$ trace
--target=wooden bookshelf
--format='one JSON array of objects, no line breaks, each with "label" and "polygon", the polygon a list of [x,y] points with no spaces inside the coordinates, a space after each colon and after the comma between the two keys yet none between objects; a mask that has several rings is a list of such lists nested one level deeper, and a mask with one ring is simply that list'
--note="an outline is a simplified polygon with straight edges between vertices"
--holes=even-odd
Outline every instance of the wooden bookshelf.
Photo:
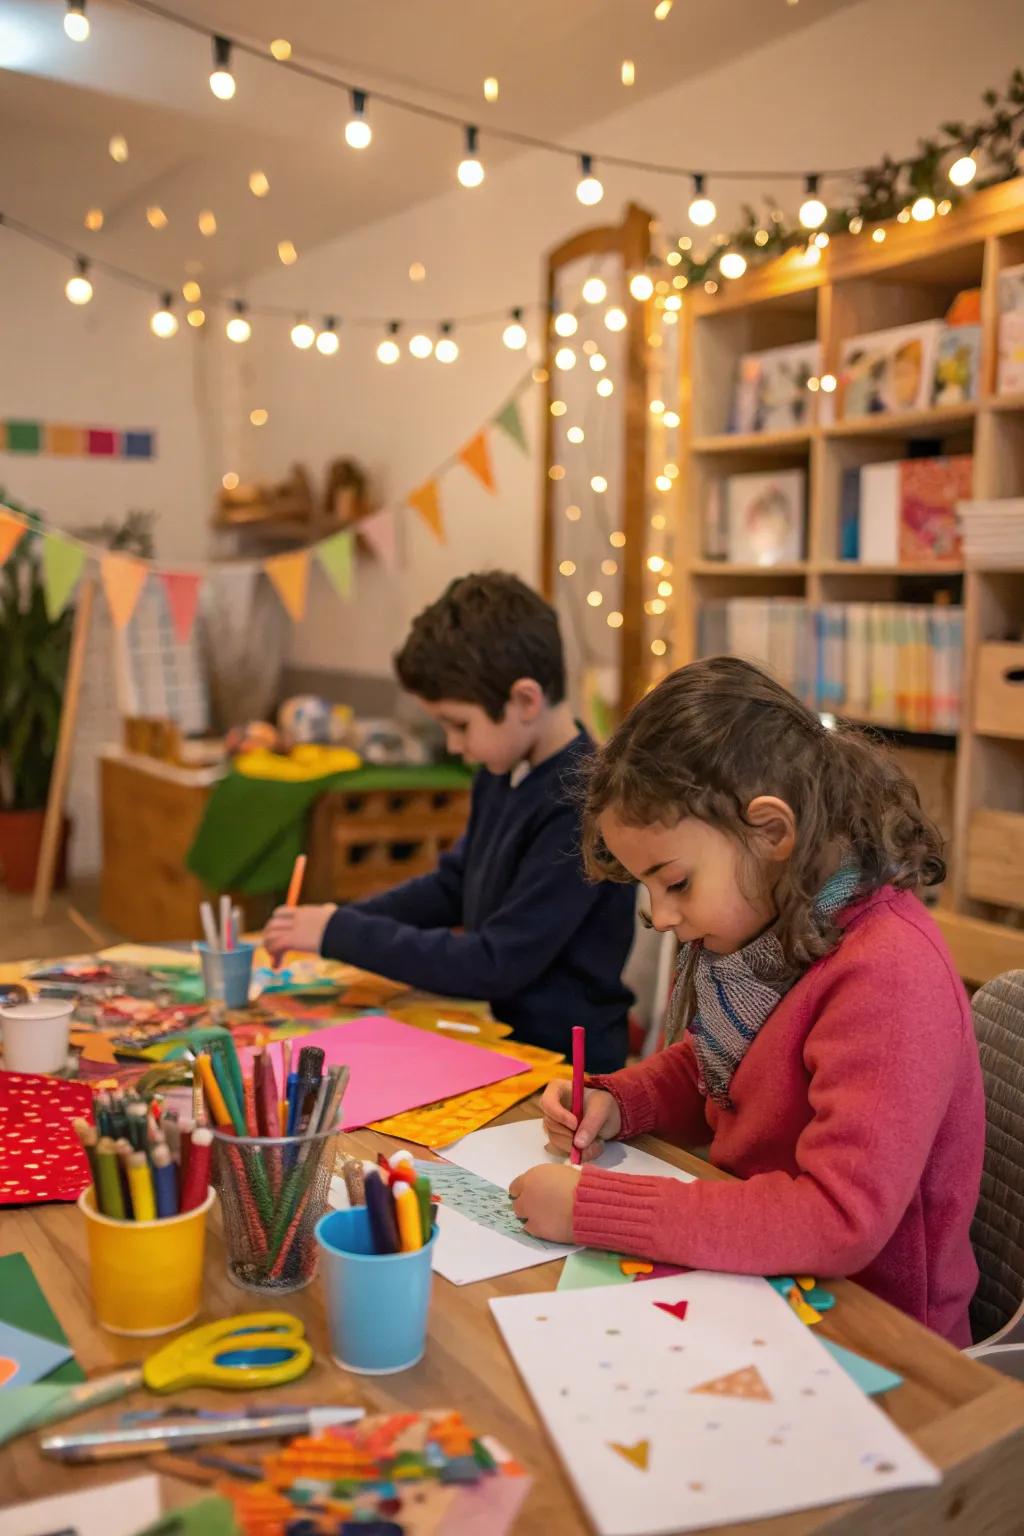
[{"label": "wooden bookshelf", "polygon": [[[974,724],[981,647],[1024,631],[1024,569],[882,565],[839,559],[840,495],[844,469],[903,458],[911,440],[934,440],[945,453],[973,453],[973,495],[980,499],[1024,496],[1024,394],[995,395],[999,271],[1024,261],[1024,181],[1019,179],[977,193],[960,209],[926,224],[888,225],[884,244],[854,236],[835,237],[812,267],[798,251],[752,270],[711,297],[695,290],[680,313],[682,377],[679,475],[675,485],[674,627],[672,651],[650,676],[695,658],[701,606],[735,597],[804,598],[810,606],[831,602],[921,604],[940,591],[961,604],[964,612],[963,689],[960,731],[917,734],[861,712],[858,723],[893,732],[902,759],[949,837],[950,875],[935,912],[963,977],[975,983],[1024,964],[1024,733],[988,720],[985,730]],[[738,360],[746,352],[816,339],[821,343],[823,371],[837,373],[842,342],[855,335],[942,317],[958,290],[978,286],[982,292],[982,349],[979,400],[894,414],[835,419],[836,395],[815,394],[816,418],[809,427],[760,434],[727,432]],[[703,555],[704,512],[710,487],[734,473],[797,467],[807,471],[806,559],[781,565],[733,564]]]}]

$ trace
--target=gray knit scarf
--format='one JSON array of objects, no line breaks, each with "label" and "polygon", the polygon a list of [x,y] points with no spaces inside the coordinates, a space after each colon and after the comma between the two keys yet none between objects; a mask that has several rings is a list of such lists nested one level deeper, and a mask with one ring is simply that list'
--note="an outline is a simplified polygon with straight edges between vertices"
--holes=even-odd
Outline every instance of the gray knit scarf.
[{"label": "gray knit scarf", "polygon": [[[673,1044],[687,1029],[697,1058],[700,1091],[723,1107],[733,1108],[728,1091],[734,1074],[760,1030],[781,999],[801,977],[787,963],[774,927],[767,929],[734,954],[718,955],[706,950],[699,941],[682,946],[669,1013],[665,1044]],[[815,917],[829,921],[852,901],[862,881],[857,867],[848,864],[835,873],[823,887],[814,904]],[[684,1017],[691,979],[696,1003],[691,1017]]]}]

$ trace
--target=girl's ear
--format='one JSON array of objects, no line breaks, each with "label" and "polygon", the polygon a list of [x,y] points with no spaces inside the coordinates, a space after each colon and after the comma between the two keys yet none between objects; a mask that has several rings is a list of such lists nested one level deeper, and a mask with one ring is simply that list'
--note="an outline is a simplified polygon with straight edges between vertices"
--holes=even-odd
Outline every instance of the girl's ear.
[{"label": "girl's ear", "polygon": [[791,857],[795,845],[796,831],[796,820],[791,807],[785,801],[773,796],[757,796],[747,807],[745,819],[747,824],[755,833],[760,849],[769,861],[783,863]]}]

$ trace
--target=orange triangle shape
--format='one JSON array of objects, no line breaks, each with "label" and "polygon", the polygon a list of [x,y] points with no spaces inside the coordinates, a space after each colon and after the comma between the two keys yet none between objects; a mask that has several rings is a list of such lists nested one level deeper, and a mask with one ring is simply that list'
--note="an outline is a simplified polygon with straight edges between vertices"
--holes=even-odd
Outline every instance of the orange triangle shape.
[{"label": "orange triangle shape", "polygon": [[108,605],[114,625],[119,631],[124,629],[132,617],[149,573],[149,567],[141,561],[130,557],[112,555],[103,557],[101,563],[101,574]]},{"label": "orange triangle shape", "polygon": [[436,480],[431,479],[425,482],[408,496],[407,501],[418,512],[439,542],[446,543],[442,511],[439,496],[439,488]]},{"label": "orange triangle shape", "polygon": [[263,562],[263,568],[276,589],[284,607],[294,622],[301,622],[306,610],[309,573],[309,550],[302,550],[270,558]]},{"label": "orange triangle shape", "polygon": [[729,1397],[768,1402],[774,1401],[772,1395],[756,1367],[752,1365],[723,1376],[709,1380],[691,1389],[692,1393],[706,1394],[721,1397]]},{"label": "orange triangle shape", "polygon": [[13,551],[25,531],[24,525],[0,510],[0,567],[4,564]]},{"label": "orange triangle shape", "polygon": [[459,451],[458,458],[490,492],[495,492],[497,488],[494,478],[490,454],[485,432],[482,430]]},{"label": "orange triangle shape", "polygon": [[608,1442],[609,1448],[628,1461],[639,1470],[648,1471],[649,1461],[650,1441],[645,1439],[637,1442],[631,1446],[615,1442]]}]

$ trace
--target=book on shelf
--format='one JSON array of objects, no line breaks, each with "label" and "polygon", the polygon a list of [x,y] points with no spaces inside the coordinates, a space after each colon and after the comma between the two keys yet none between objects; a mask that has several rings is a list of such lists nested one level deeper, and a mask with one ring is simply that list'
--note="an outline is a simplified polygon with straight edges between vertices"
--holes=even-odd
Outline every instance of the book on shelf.
[{"label": "book on shelf", "polygon": [[975,401],[978,395],[982,330],[980,324],[945,326],[938,335],[932,401],[935,406],[953,406]]},{"label": "book on shelf", "polygon": [[820,346],[816,340],[745,354],[739,360],[732,414],[729,427],[730,432],[747,434],[797,429],[809,425],[812,418],[814,397],[808,386],[809,380],[820,375]]},{"label": "book on shelf", "polygon": [[972,454],[943,457],[925,457],[863,465],[844,470],[840,494],[839,557],[868,565],[957,566],[962,560],[962,549],[956,510],[958,503],[971,494],[973,467]]},{"label": "book on shelf", "polygon": [[701,654],[732,654],[762,665],[785,686],[816,710],[886,727],[922,733],[953,734],[959,729],[962,676],[963,610],[951,604],[829,603],[815,607],[798,598],[729,598],[701,606],[697,639]]},{"label": "book on shelf", "polygon": [[1024,393],[1024,263],[1003,270],[999,275],[998,292],[999,306],[998,327],[997,393],[1002,394]]},{"label": "book on shelf", "polygon": [[962,500],[957,509],[966,562],[975,566],[1014,566],[1024,568],[1024,497],[986,500]]},{"label": "book on shelf", "polygon": [[727,478],[724,485],[728,557],[731,562],[769,567],[777,564],[797,562],[803,558],[806,487],[806,472],[800,468],[774,472],[737,474]]},{"label": "book on shelf", "polygon": [[920,322],[848,338],[841,343],[838,385],[838,410],[841,418],[847,418],[924,409],[931,405],[939,337],[945,325],[942,320]]}]

